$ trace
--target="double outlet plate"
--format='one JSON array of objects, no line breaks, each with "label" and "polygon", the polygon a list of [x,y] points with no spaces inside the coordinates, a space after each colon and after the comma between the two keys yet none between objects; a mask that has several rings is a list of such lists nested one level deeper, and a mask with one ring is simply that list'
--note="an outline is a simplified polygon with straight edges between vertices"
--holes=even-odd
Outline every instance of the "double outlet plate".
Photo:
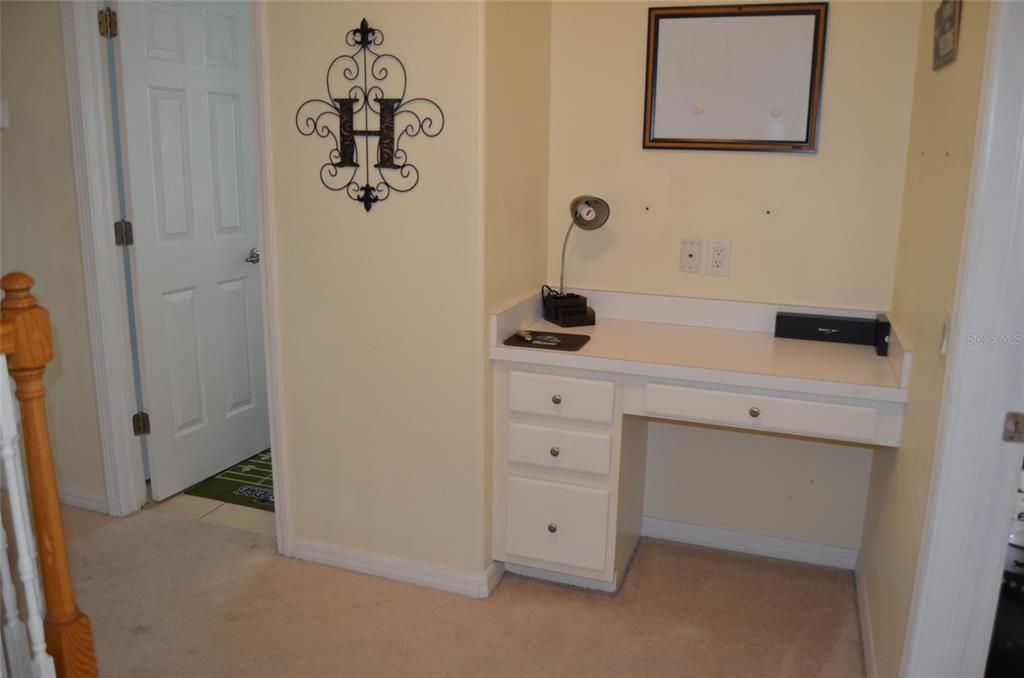
[{"label": "double outlet plate", "polygon": [[[731,240],[708,240],[708,259],[706,275],[729,276],[731,269]],[[702,264],[703,258],[703,241],[694,239],[685,239],[681,241],[680,271],[688,273],[701,273],[703,268]]]}]

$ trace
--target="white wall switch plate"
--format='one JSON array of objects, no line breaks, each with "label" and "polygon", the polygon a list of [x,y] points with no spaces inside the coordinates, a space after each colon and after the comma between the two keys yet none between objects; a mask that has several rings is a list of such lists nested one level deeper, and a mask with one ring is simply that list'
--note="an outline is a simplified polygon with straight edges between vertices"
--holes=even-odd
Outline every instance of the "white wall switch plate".
[{"label": "white wall switch plate", "polygon": [[700,273],[701,269],[702,240],[687,239],[681,242],[680,266],[679,269],[682,272],[695,273]]},{"label": "white wall switch plate", "polygon": [[731,240],[708,240],[709,259],[707,270],[707,275],[726,276],[730,275],[731,269]]}]

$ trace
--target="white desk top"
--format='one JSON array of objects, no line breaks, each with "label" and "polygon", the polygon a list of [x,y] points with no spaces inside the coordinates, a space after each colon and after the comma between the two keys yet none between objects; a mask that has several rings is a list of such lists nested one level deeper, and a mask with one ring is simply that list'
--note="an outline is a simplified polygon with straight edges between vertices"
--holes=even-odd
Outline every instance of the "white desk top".
[{"label": "white desk top", "polygon": [[[539,319],[539,299],[508,309],[509,318],[496,317],[492,359],[504,361],[559,366],[759,388],[895,402],[906,401],[906,385],[901,383],[902,350],[897,344],[895,348],[900,355],[890,358],[877,356],[873,346],[855,345],[775,338],[771,332],[695,326],[602,317],[598,308],[597,326],[562,328]],[[517,329],[587,334],[593,338],[580,351],[574,352],[504,346],[502,342]],[[530,312],[530,302],[536,310]]]}]

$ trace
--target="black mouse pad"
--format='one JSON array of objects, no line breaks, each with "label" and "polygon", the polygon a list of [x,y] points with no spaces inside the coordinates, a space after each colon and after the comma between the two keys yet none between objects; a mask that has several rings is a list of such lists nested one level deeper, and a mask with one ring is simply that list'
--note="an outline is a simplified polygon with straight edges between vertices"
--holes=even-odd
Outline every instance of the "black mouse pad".
[{"label": "black mouse pad", "polygon": [[574,334],[537,331],[532,331],[527,333],[533,340],[529,341],[518,333],[512,335],[503,342],[505,346],[550,349],[568,351],[578,351],[590,340],[590,336]]}]

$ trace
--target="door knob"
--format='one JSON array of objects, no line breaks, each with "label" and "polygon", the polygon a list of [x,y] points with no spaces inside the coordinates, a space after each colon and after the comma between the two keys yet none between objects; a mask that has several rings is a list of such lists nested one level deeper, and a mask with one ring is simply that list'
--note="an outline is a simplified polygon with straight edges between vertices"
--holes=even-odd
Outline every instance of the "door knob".
[{"label": "door knob", "polygon": [[259,248],[252,248],[247,257],[243,260],[249,263],[256,264],[260,262],[261,254]]}]

